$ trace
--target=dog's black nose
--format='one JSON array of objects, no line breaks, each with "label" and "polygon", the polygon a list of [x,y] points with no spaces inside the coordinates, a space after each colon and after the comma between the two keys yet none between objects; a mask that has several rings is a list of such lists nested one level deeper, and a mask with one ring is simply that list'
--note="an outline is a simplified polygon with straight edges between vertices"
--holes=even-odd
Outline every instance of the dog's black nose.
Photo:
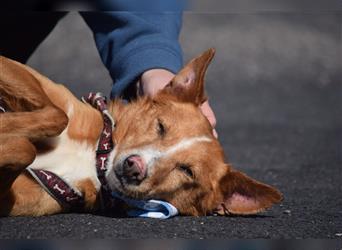
[{"label": "dog's black nose", "polygon": [[123,167],[123,174],[127,180],[129,182],[133,184],[140,184],[142,180],[146,177],[146,166],[143,159],[140,156],[136,155],[132,155],[128,157],[124,160]]}]

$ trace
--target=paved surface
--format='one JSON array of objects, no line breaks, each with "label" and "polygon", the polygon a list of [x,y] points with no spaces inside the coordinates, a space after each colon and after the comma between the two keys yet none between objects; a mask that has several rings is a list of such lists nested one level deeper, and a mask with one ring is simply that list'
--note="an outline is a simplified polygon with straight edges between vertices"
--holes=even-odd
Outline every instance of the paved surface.
[{"label": "paved surface", "polygon": [[[342,137],[342,96],[339,54],[341,41],[339,37],[339,15],[287,15],[273,16],[229,15],[213,16],[188,14],[185,19],[182,41],[184,50],[187,58],[214,44],[218,50],[218,55],[208,74],[208,92],[212,99],[212,105],[218,116],[218,132],[228,157],[235,167],[255,178],[275,186],[283,192],[285,199],[283,203],[260,215],[247,217],[178,217],[164,221],[150,219],[110,218],[86,214],[68,214],[37,218],[0,218],[0,238],[98,238],[284,238],[339,238],[342,232],[342,200],[341,196],[342,164],[341,147]],[[58,26],[55,34],[48,38],[29,63],[57,81],[76,84],[69,84],[79,96],[85,88],[91,88],[92,79],[99,79],[103,85],[96,84],[96,88],[107,90],[109,79],[99,61],[95,51],[90,50],[88,54],[78,50],[74,52],[78,57],[66,59],[67,55],[59,55],[60,48],[54,50],[58,63],[54,64],[52,55],[44,58],[44,53],[52,50],[57,43],[64,49],[63,40],[55,38],[59,35],[65,39],[64,32],[70,32],[71,38],[76,38],[74,32],[88,41],[84,44],[87,48],[91,46],[91,38],[81,20],[74,14],[62,21],[66,28]],[[83,54],[85,58],[83,62],[84,70],[80,69],[77,60]],[[192,38],[197,39],[196,46],[192,46]],[[81,83],[90,83],[81,90]],[[93,70],[86,69],[90,66]],[[46,60],[50,60],[49,66]]]}]

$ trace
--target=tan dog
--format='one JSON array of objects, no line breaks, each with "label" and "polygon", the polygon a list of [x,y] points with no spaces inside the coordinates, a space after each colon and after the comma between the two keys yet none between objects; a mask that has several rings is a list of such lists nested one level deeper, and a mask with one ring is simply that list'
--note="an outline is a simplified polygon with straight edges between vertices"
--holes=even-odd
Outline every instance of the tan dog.
[{"label": "tan dog", "polygon": [[[281,200],[282,196],[276,189],[256,181],[237,171],[224,161],[223,151],[218,141],[214,138],[210,124],[197,107],[206,99],[204,92],[204,80],[205,72],[214,54],[212,48],[192,61],[172,80],[168,86],[153,98],[141,97],[125,106],[118,99],[109,103],[109,111],[116,121],[116,126],[112,138],[116,149],[111,153],[107,165],[106,179],[111,189],[131,198],[140,199],[158,199],[167,201],[172,204],[184,215],[206,215],[215,211],[221,214],[252,214],[262,211]],[[85,203],[82,211],[96,211],[99,207],[99,196],[100,184],[95,167],[95,151],[103,126],[103,120],[99,111],[75,98],[64,86],[55,83],[26,66],[1,56],[0,95],[6,108],[12,112],[0,113],[0,215],[5,216],[30,215],[37,216],[67,212],[67,210],[48,194],[25,170],[29,166],[33,169],[46,169],[61,177],[72,187],[83,195]]]}]

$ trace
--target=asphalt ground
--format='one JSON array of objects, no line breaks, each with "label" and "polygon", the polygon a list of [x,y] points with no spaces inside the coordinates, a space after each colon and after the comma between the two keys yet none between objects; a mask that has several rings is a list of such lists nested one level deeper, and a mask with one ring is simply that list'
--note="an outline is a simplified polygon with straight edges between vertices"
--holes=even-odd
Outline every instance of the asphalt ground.
[{"label": "asphalt ground", "polygon": [[[341,194],[342,164],[342,99],[341,62],[338,55],[341,51],[340,26],[341,14],[315,14],[307,15],[290,14],[268,15],[186,15],[181,39],[186,59],[196,55],[208,47],[215,46],[218,54],[209,71],[207,79],[209,96],[218,120],[217,131],[229,161],[238,169],[259,180],[277,187],[284,195],[284,201],[266,212],[255,216],[215,217],[177,217],[166,220],[131,218],[112,218],[89,214],[65,214],[36,218],[27,217],[9,218],[0,218],[0,238],[163,238],[310,238],[340,238],[342,231],[342,198]],[[107,91],[110,80],[99,60],[86,27],[75,13],[66,17],[30,60],[29,64],[56,81],[65,83],[79,96],[89,89],[98,88]],[[81,47],[69,39],[81,41]],[[90,85],[95,79],[101,84]],[[82,68],[79,60],[83,55]]]}]

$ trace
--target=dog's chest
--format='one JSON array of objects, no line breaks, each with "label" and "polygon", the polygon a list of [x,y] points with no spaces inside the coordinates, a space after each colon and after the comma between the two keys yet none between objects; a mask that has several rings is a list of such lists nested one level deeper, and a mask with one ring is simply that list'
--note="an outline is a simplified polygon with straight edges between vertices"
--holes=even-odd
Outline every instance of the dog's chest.
[{"label": "dog's chest", "polygon": [[85,142],[80,142],[70,139],[67,134],[66,129],[61,135],[55,138],[54,149],[46,153],[38,154],[35,160],[29,167],[35,169],[41,169],[51,171],[60,177],[70,185],[75,186],[79,182],[86,179],[90,179],[93,183],[96,189],[100,190],[100,183],[97,177],[96,164],[96,153],[93,147]]}]

